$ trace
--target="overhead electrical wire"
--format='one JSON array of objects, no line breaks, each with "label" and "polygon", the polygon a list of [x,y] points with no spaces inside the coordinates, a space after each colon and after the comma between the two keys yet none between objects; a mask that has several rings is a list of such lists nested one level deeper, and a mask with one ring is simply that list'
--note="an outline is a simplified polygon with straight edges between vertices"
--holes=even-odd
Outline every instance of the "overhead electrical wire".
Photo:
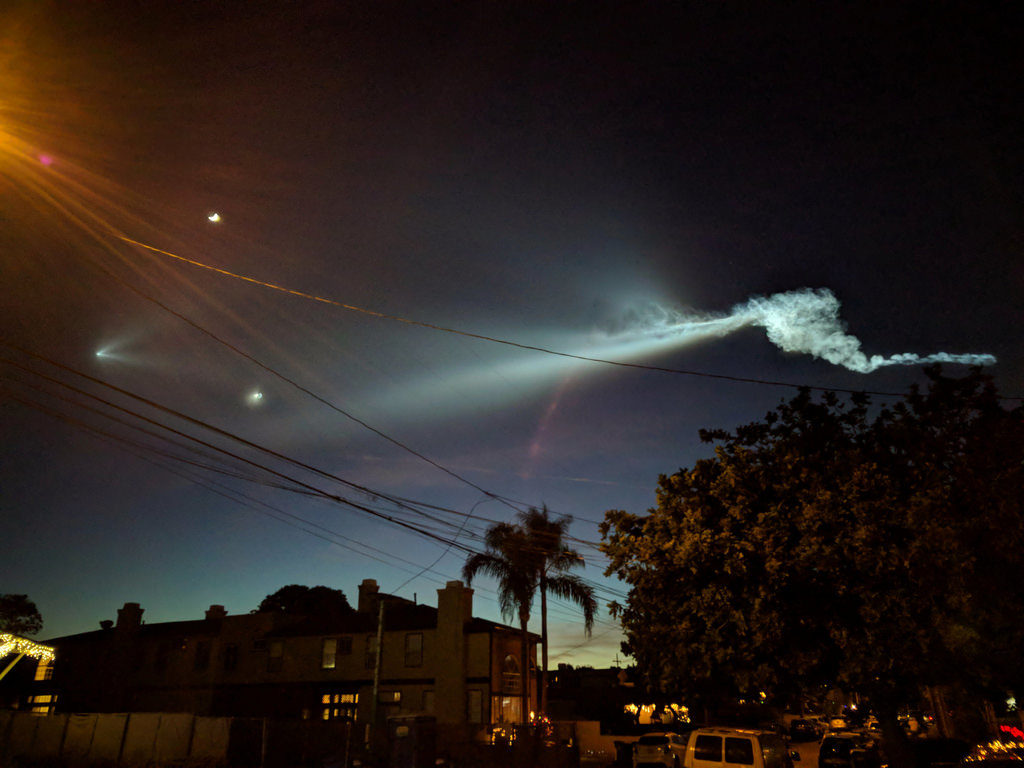
[{"label": "overhead electrical wire", "polygon": [[[96,427],[73,416],[61,413],[37,401],[32,401],[20,396],[8,387],[3,387],[9,392],[12,399],[87,431],[104,440],[134,449],[132,453],[139,458],[222,496],[312,535],[366,557],[392,566],[395,560],[406,563],[421,570],[414,572],[395,566],[414,575],[402,585],[429,572],[442,575],[432,569],[440,559],[425,567],[355,539],[343,535],[333,530],[302,517],[278,508],[211,480],[196,477],[186,472],[180,472],[161,462],[152,460],[146,457],[143,452],[155,453],[163,458],[195,467],[207,471],[213,471],[241,479],[252,481],[253,477],[247,477],[235,472],[227,472],[222,468],[196,462],[192,460]],[[153,437],[167,441],[167,438],[137,425],[133,425],[122,418],[102,412],[98,409],[76,400],[46,391],[47,396],[58,399],[77,408],[81,408]],[[353,544],[379,553],[389,558],[385,560],[342,543],[331,537],[340,538]],[[303,490],[288,485],[274,484],[276,488],[294,492]],[[449,540],[442,555],[448,553],[455,545],[455,540]],[[272,509],[273,513],[254,508],[253,503]],[[565,616],[573,615],[564,610],[557,610],[553,613]],[[281,516],[298,521],[302,526],[281,517]],[[21,370],[39,375],[37,372],[21,368]],[[469,522],[469,517],[465,516],[463,527]],[[139,415],[126,409],[121,409],[133,415]],[[320,530],[311,530],[304,526],[309,526]],[[605,625],[604,620],[599,620],[599,624]],[[10,365],[11,361],[0,360]],[[87,393],[83,393],[90,397],[96,397]],[[324,496],[317,492],[316,496]],[[433,579],[439,583],[444,581]]]},{"label": "overhead electrical wire", "polygon": [[[199,268],[286,294],[374,317],[442,332],[565,358],[619,367],[752,384],[848,394],[861,394],[901,398],[907,397],[906,393],[810,385],[793,382],[739,376],[613,360],[582,355],[454,328],[370,309],[295,289],[228,270],[158,248],[118,233],[117,237],[125,242]],[[1024,401],[1024,397],[1003,396],[1002,399]]]},{"label": "overhead electrical wire", "polygon": [[[107,405],[107,406],[240,461],[294,484],[318,497],[331,500],[380,518],[446,544],[450,541],[431,532],[359,503],[317,487],[258,462],[140,414],[73,385],[29,368],[9,359],[0,358],[0,363],[9,365]],[[387,495],[352,483],[332,474],[262,446],[145,398],[54,361],[19,348],[24,353],[42,360],[127,396],[201,427],[293,465],[356,489],[371,496],[390,500]],[[456,543],[452,546],[463,548],[468,553],[473,551]],[[418,514],[425,514],[417,510],[409,509]]]}]

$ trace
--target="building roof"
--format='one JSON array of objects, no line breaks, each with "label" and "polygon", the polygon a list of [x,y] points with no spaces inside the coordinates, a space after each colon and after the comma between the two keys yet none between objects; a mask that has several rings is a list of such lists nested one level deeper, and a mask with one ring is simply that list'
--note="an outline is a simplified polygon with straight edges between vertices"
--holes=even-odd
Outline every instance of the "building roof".
[{"label": "building roof", "polygon": [[[187,636],[218,636],[224,623],[251,621],[259,616],[272,620],[266,628],[255,626],[253,634],[269,638],[306,637],[377,632],[377,613],[353,611],[344,614],[302,616],[280,613],[237,614],[214,618],[140,624],[131,630],[136,637],[148,639]],[[380,594],[385,603],[384,631],[410,631],[436,629],[438,608],[387,595]],[[116,626],[50,639],[48,643],[64,645],[93,642],[116,636],[120,631]],[[519,634],[520,629],[511,626],[474,617],[465,623],[464,630],[471,633],[506,632]],[[538,641],[540,636],[530,632],[531,639]]]}]

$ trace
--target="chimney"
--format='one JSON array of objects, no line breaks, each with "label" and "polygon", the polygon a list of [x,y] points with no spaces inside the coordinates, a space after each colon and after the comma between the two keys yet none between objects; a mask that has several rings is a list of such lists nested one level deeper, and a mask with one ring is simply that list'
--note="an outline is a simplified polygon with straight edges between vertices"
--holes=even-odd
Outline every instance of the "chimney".
[{"label": "chimney", "polygon": [[464,586],[460,580],[447,581],[444,590],[438,590],[438,624],[447,623],[457,627],[461,633],[464,624],[472,619],[472,604],[473,590]]},{"label": "chimney", "polygon": [[142,615],[144,612],[139,603],[131,602],[126,602],[122,608],[118,609],[116,627],[119,629],[134,629],[139,627],[142,622]]},{"label": "chimney", "polygon": [[223,619],[228,615],[223,605],[218,605],[214,604],[209,607],[205,614],[205,618],[208,620]]},{"label": "chimney", "polygon": [[471,619],[473,590],[464,586],[460,580],[448,581],[444,589],[438,589],[438,602],[436,639],[439,649],[439,662],[435,678],[436,717],[439,723],[465,723],[466,677],[468,670],[468,652],[465,625]]},{"label": "chimney", "polygon": [[357,611],[360,613],[375,613],[377,608],[379,587],[375,579],[364,579],[359,586],[358,595]]}]

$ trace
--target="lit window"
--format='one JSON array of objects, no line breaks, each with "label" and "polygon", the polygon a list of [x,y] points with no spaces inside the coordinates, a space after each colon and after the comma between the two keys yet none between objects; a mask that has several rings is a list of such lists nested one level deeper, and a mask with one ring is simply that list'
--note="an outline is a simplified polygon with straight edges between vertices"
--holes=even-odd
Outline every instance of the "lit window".
[{"label": "lit window", "polygon": [[401,704],[401,691],[381,691],[379,700],[381,704],[392,705]]},{"label": "lit window", "polygon": [[34,679],[37,681],[47,681],[52,679],[53,673],[53,660],[44,660],[40,659],[37,665]]},{"label": "lit window", "polygon": [[56,694],[47,694],[43,695],[29,696],[26,702],[31,706],[30,710],[33,714],[48,715],[54,713],[57,696]]},{"label": "lit window", "polygon": [[321,719],[328,720],[343,717],[354,719],[357,713],[358,693],[333,693],[329,692],[321,695],[320,701],[321,705],[320,712]]},{"label": "lit window", "polygon": [[322,644],[322,652],[321,669],[334,669],[336,666],[337,644],[337,638],[324,638]]},{"label": "lit window", "polygon": [[503,665],[503,687],[505,692],[510,693],[517,693],[520,689],[520,668],[518,660],[513,655],[507,655],[504,660]]}]

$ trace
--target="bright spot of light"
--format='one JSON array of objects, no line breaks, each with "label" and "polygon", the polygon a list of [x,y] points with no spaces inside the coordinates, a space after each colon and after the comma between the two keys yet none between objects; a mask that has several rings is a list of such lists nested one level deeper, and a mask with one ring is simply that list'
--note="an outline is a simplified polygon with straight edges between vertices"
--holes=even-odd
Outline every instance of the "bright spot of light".
[{"label": "bright spot of light", "polygon": [[210,222],[214,223],[218,223],[222,220],[220,214],[216,212],[212,212],[207,217]]},{"label": "bright spot of light", "polygon": [[48,167],[52,165],[54,161],[53,157],[48,154],[39,154],[38,157],[39,162],[43,165]]},{"label": "bright spot of light", "polygon": [[107,348],[101,348],[95,352],[95,356],[99,358],[105,358],[109,356]]},{"label": "bright spot of light", "polygon": [[257,406],[262,403],[263,397],[263,393],[257,390],[250,393],[246,396],[247,403],[253,407]]}]

